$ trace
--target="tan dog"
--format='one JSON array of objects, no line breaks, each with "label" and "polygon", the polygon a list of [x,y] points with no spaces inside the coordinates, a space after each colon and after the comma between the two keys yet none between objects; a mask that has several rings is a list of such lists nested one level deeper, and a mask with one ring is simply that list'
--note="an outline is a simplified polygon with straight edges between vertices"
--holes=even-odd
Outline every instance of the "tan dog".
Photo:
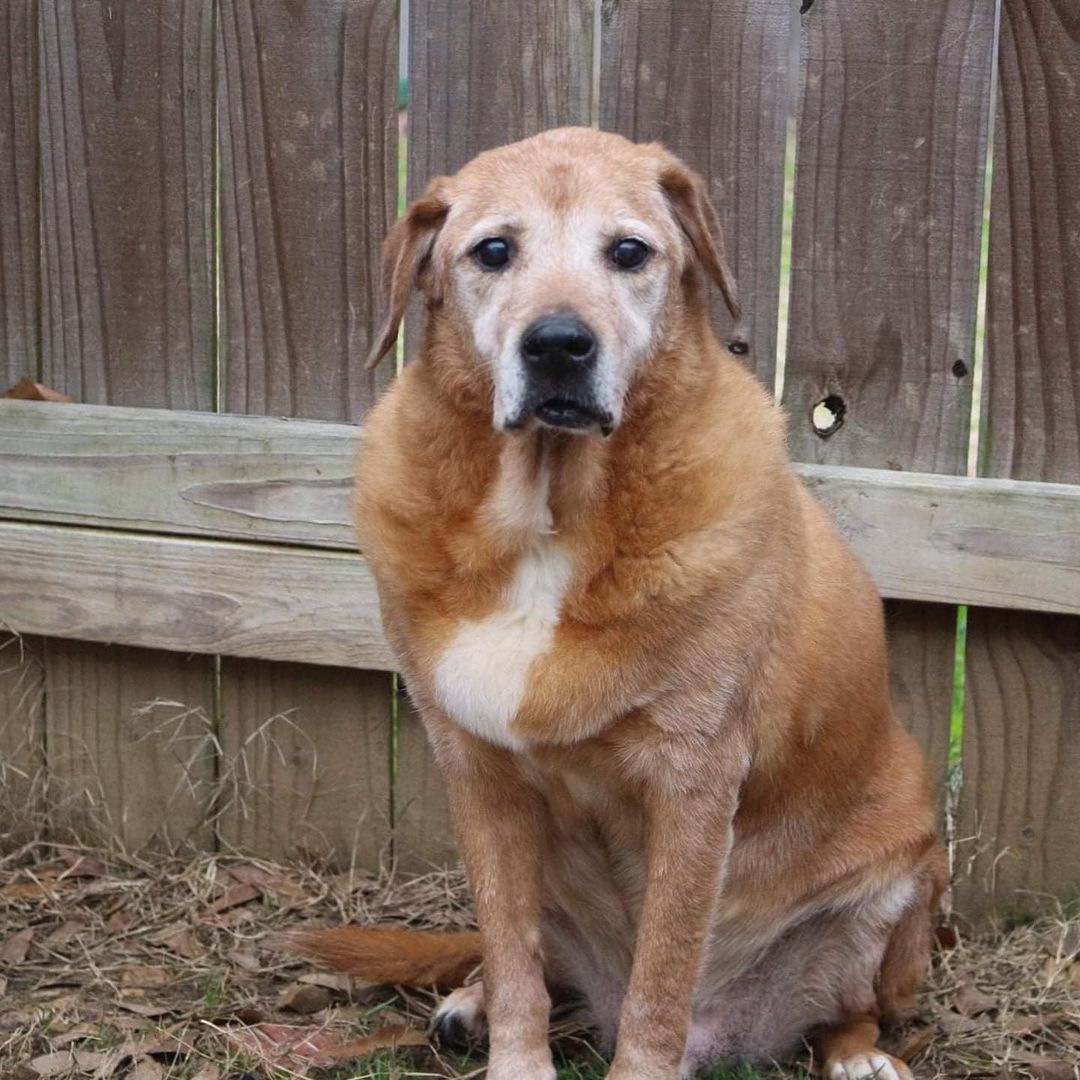
[{"label": "tan dog", "polygon": [[[782,1059],[811,1039],[817,1064],[829,1077],[911,1077],[906,1065],[875,1049],[879,1019],[909,1005],[928,959],[930,911],[944,883],[927,778],[918,748],[890,715],[881,604],[872,582],[789,467],[781,417],[759,385],[717,344],[708,325],[703,270],[737,306],[716,223],[701,180],[662,148],[587,129],[562,129],[481,155],[454,177],[436,179],[395,226],[386,245],[391,312],[372,359],[390,350],[414,284],[427,295],[427,330],[421,351],[366,421],[360,462],[358,518],[362,548],[378,580],[385,624],[440,765],[475,898],[482,939],[483,983],[451,995],[440,1014],[444,1027],[489,1025],[492,1080],[547,1080],[555,1076],[547,1039],[550,985],[580,993],[604,1045],[616,1047],[611,1080],[672,1080],[723,1058]],[[455,984],[482,955],[477,935],[431,937],[349,928],[304,936],[309,952],[374,979]]]}]

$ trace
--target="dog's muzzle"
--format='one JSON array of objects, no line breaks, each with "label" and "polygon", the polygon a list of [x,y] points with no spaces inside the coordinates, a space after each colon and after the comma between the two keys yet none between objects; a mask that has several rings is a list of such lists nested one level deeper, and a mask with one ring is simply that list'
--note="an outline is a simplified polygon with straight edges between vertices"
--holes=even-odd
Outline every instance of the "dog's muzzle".
[{"label": "dog's muzzle", "polygon": [[529,326],[522,337],[520,351],[525,373],[525,395],[518,415],[506,426],[519,429],[533,416],[548,427],[580,432],[598,427],[605,436],[612,431],[612,415],[596,402],[594,382],[599,350],[596,334],[580,319],[567,313],[543,316]]}]

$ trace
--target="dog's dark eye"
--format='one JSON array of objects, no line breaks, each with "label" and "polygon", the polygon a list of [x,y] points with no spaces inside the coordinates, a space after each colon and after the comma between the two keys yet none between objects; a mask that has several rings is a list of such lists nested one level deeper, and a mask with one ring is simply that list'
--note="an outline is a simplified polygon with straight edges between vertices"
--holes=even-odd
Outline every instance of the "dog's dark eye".
[{"label": "dog's dark eye", "polygon": [[637,238],[624,238],[615,242],[610,251],[610,258],[615,265],[622,269],[636,269],[644,264],[651,252],[647,244]]},{"label": "dog's dark eye", "polygon": [[482,240],[474,247],[472,254],[479,265],[486,270],[499,270],[509,262],[511,254],[511,248],[509,242],[503,237],[490,237]]}]

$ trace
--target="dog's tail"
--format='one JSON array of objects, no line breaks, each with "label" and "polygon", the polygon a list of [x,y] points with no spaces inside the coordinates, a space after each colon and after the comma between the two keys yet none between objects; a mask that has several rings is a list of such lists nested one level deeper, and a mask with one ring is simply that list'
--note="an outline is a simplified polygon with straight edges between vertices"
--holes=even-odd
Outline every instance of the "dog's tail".
[{"label": "dog's tail", "polygon": [[340,972],[358,976],[370,982],[419,987],[433,986],[450,989],[463,985],[482,959],[481,937],[478,932],[457,932],[443,933],[391,928],[367,928],[356,925],[337,928],[290,932],[282,943],[289,949]]}]

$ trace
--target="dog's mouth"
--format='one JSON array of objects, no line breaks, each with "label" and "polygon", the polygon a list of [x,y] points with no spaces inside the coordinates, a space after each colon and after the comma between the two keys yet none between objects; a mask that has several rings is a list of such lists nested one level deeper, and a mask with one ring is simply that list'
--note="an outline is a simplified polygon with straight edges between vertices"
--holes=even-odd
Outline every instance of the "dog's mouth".
[{"label": "dog's mouth", "polygon": [[597,426],[605,436],[610,434],[613,426],[611,414],[588,404],[566,398],[554,397],[537,404],[533,411],[536,418],[543,424],[549,427],[572,431],[585,431]]}]

